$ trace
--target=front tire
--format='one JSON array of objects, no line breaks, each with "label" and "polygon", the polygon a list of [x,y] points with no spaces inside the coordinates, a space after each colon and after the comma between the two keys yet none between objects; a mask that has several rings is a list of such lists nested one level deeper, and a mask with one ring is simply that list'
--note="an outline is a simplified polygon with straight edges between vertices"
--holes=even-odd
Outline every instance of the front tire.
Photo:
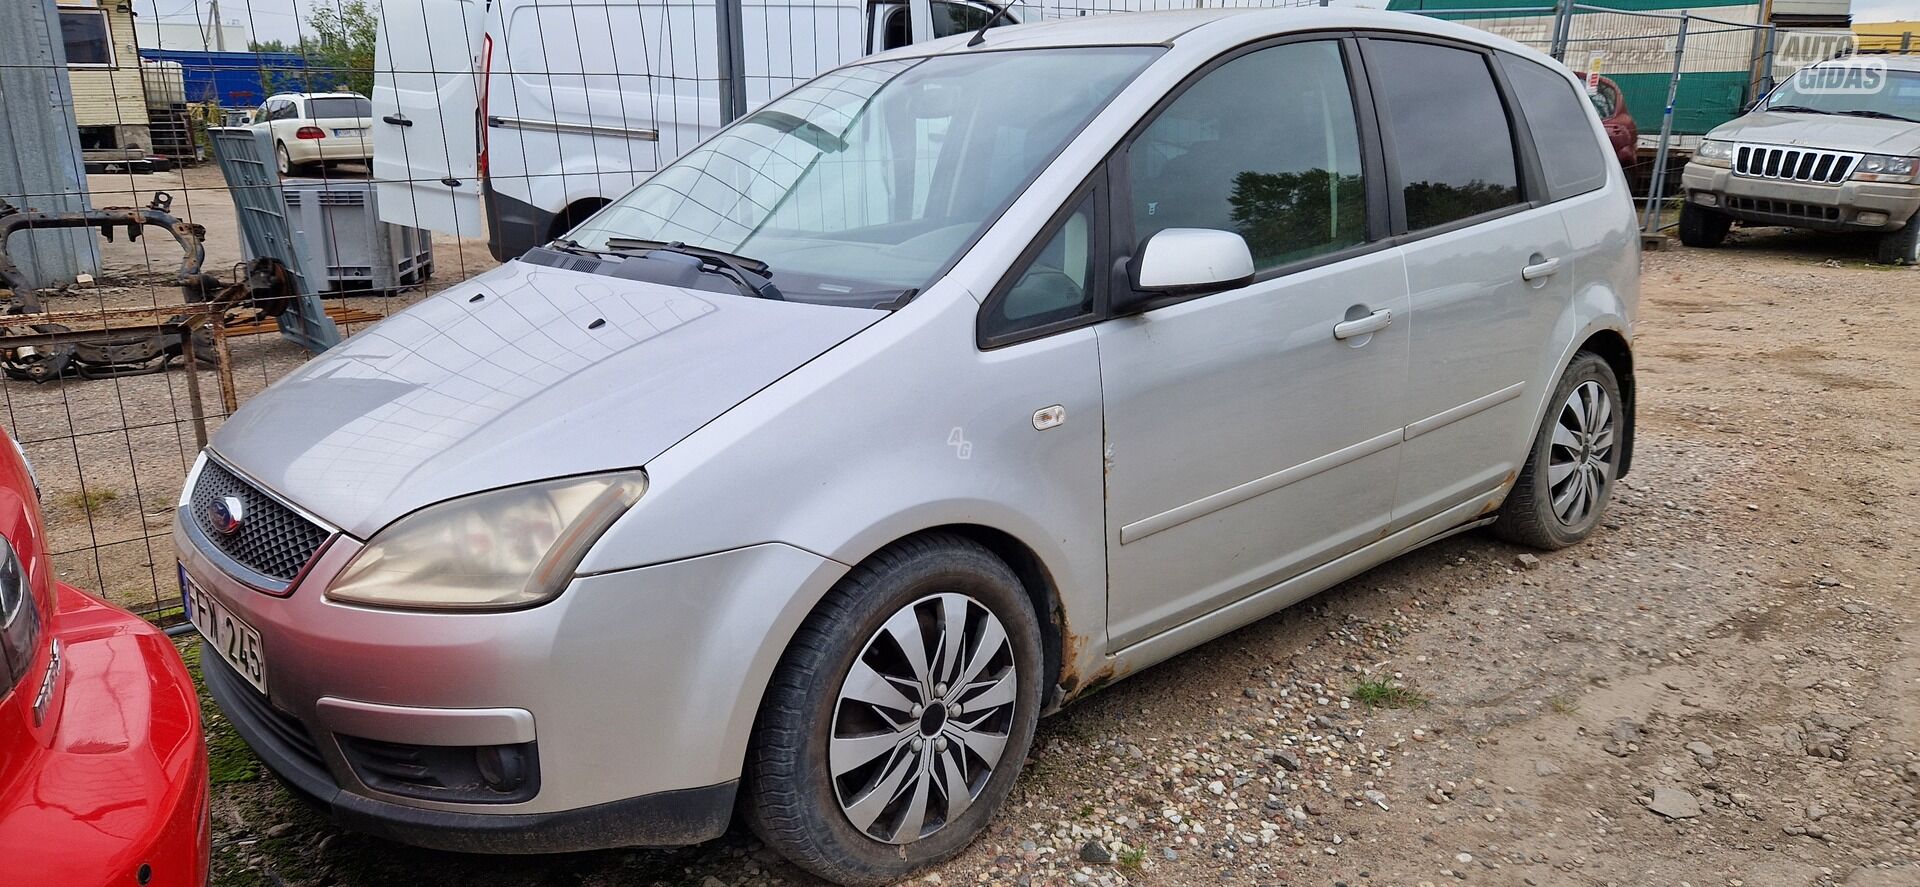
[{"label": "front tire", "polygon": [[1678,231],[1681,242],[1690,247],[1713,248],[1722,245],[1730,231],[1732,219],[1724,214],[1698,206],[1690,201],[1682,205],[1678,226]]},{"label": "front tire", "polygon": [[1890,265],[1909,265],[1920,264],[1920,213],[1916,213],[1901,230],[1880,236],[1877,245],[1877,260],[1879,264]]},{"label": "front tire", "polygon": [[851,885],[894,884],[917,869],[955,856],[981,832],[1016,780],[1032,739],[1040,705],[1044,657],[1037,617],[1022,584],[1007,565],[984,547],[959,535],[936,534],[895,543],[853,569],[827,596],[802,626],[784,655],[763,704],[747,758],[743,817],[764,842],[801,867],[832,882]]},{"label": "front tire", "polygon": [[1559,381],[1528,457],[1493,526],[1495,534],[1509,541],[1544,550],[1561,549],[1587,538],[1599,524],[1610,500],[1624,450],[1625,411],[1618,380],[1611,366],[1597,354],[1583,351],[1577,354]]}]

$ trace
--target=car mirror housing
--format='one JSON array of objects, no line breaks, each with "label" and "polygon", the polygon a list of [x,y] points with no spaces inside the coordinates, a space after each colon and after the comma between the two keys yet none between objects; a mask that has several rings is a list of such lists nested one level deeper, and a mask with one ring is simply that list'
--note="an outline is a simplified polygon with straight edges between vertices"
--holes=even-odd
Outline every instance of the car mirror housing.
[{"label": "car mirror housing", "polygon": [[1255,269],[1249,247],[1239,233],[1215,229],[1169,228],[1152,234],[1131,264],[1131,275],[1135,298],[1126,300],[1138,309],[1162,296],[1190,296],[1222,291],[1245,285],[1253,280]]}]

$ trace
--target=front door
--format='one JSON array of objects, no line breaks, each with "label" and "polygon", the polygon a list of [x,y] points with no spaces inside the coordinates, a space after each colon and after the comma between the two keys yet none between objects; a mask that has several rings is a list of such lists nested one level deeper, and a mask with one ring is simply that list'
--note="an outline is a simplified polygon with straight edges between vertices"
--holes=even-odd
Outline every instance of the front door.
[{"label": "front door", "polygon": [[[1140,244],[1158,230],[1177,227],[1234,230],[1247,240],[1259,274],[1249,286],[1106,321],[1097,327],[1108,440],[1109,632],[1115,648],[1144,640],[1376,539],[1391,519],[1409,342],[1407,277],[1400,254],[1379,241],[1386,221],[1369,212],[1368,186],[1376,171],[1348,75],[1353,43],[1326,37],[1244,49],[1198,77],[1133,138],[1119,158],[1117,220],[1121,243]],[[1357,319],[1379,328],[1361,334],[1345,324]]]}]

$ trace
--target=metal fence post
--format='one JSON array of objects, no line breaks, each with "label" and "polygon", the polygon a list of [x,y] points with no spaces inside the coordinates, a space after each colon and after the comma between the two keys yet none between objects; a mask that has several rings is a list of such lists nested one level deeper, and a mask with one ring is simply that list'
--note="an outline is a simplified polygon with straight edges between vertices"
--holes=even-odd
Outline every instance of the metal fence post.
[{"label": "metal fence post", "polygon": [[1900,50],[1900,54],[1907,54],[1911,52],[1913,37],[1913,32],[1903,32],[1901,41]]},{"label": "metal fence post", "polygon": [[1681,79],[1686,39],[1690,20],[1689,13],[1682,12],[1674,50],[1674,63],[1663,113],[1662,126],[1648,193],[1648,202],[1643,221],[1643,232],[1653,233],[1658,231],[1658,209],[1664,188],[1678,87]]},{"label": "metal fence post", "polygon": [[1564,62],[1571,29],[1571,20],[1574,13],[1574,0],[1555,0],[1555,17],[1551,33],[1550,54],[1556,61]]},{"label": "metal fence post", "polygon": [[742,0],[715,0],[719,59],[721,124],[727,124],[745,115],[747,102],[745,79],[745,53],[744,46]]}]

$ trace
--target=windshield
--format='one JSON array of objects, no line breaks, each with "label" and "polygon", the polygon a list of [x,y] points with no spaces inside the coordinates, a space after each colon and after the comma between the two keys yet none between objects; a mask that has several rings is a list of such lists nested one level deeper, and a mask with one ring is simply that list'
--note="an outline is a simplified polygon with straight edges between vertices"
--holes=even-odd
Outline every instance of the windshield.
[{"label": "windshield", "polygon": [[317,119],[334,118],[369,117],[372,113],[372,104],[368,98],[349,97],[317,97],[308,100],[308,117]]},{"label": "windshield", "polygon": [[1765,108],[1794,107],[1829,113],[1876,113],[1920,121],[1920,72],[1890,70],[1881,65],[1856,63],[1843,65],[1825,65],[1803,69],[1783,83],[1766,99]]},{"label": "windshield", "polygon": [[929,284],[959,256],[1102,106],[1162,50],[1148,47],[1101,47],[980,53],[871,63],[838,70],[811,81],[709,140],[585,222],[568,236],[580,246],[599,251],[622,239],[683,243],[764,261],[778,290],[794,301],[878,305]]}]

